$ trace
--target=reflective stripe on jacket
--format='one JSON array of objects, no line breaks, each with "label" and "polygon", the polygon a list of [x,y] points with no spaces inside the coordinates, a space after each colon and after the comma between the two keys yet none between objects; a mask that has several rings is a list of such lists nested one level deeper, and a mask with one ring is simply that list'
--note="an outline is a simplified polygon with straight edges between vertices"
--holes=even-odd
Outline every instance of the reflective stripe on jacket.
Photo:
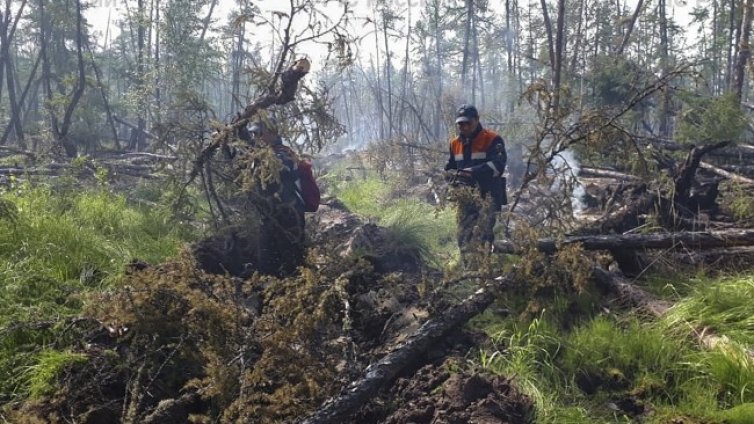
[{"label": "reflective stripe on jacket", "polygon": [[[470,169],[475,181],[478,185],[483,196],[488,192],[495,191],[493,187],[500,184],[500,178],[504,172],[507,158],[503,139],[496,132],[483,128],[480,123],[468,141],[459,136],[450,141],[450,154],[448,162],[445,167],[446,170],[461,169]],[[495,198],[496,202],[503,204],[504,202]]]}]

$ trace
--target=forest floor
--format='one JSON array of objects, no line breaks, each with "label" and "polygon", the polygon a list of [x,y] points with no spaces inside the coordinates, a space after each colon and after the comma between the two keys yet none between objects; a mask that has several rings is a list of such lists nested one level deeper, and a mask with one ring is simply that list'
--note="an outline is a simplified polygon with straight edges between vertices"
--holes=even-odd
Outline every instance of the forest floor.
[{"label": "forest floor", "polygon": [[[567,256],[494,255],[481,263],[476,276],[461,269],[455,244],[453,210],[430,205],[436,193],[418,178],[409,183],[368,175],[352,177],[345,164],[320,179],[332,196],[308,220],[310,246],[304,266],[291,277],[207,273],[229,245],[254,245],[254,235],[234,230],[229,239],[221,233],[202,239],[188,226],[174,221],[163,211],[140,207],[128,198],[161,202],[148,185],[123,196],[96,190],[62,198],[45,189],[20,184],[3,193],[5,236],[0,253],[5,273],[0,371],[4,377],[2,417],[8,422],[160,423],[165,422],[300,422],[363,377],[369,367],[422,331],[425,322],[442,316],[494,277],[525,269],[523,284],[499,291],[491,307],[418,354],[366,402],[349,412],[346,422],[381,423],[603,423],[607,422],[694,423],[754,423],[754,361],[750,358],[754,337],[750,251],[688,263],[668,251],[647,256],[648,271],[631,280],[658,308],[632,304],[591,277],[584,280],[567,264],[583,262]],[[605,254],[573,251],[591,263],[611,263]],[[192,254],[210,239],[201,259]],[[193,240],[192,248],[180,250],[183,242]],[[715,334],[717,343],[700,342]]]}]

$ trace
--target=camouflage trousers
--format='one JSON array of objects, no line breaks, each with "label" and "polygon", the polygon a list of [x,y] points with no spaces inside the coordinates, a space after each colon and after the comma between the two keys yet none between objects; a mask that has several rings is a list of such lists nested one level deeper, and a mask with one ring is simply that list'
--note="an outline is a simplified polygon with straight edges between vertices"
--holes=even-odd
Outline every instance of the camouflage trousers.
[{"label": "camouflage trousers", "polygon": [[488,200],[478,199],[477,200],[464,202],[458,206],[457,213],[457,240],[459,248],[462,253],[472,252],[481,248],[486,244],[491,245],[494,241],[494,228],[498,213],[493,201]]}]

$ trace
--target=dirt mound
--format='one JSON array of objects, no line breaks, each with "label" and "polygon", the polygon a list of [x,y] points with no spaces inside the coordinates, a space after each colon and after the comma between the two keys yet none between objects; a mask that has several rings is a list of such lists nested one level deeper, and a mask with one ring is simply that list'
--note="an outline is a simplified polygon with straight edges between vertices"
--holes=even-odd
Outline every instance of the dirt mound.
[{"label": "dirt mound", "polygon": [[307,221],[307,225],[313,229],[311,233],[311,244],[315,246],[329,246],[331,250],[329,253],[342,258],[360,256],[368,260],[378,273],[403,272],[418,272],[425,268],[420,253],[415,246],[407,246],[402,244],[390,230],[368,222],[339,205],[332,206],[321,206],[318,212]]},{"label": "dirt mound", "polygon": [[[380,360],[393,347],[403,344],[430,316],[433,309],[421,288],[425,274],[406,272],[423,268],[420,258],[397,254],[391,249],[389,230],[367,223],[343,209],[322,207],[309,226],[316,231],[302,266],[286,276],[258,272],[265,261],[253,254],[261,242],[248,227],[229,228],[194,246],[174,261],[154,266],[135,261],[113,289],[90,298],[84,312],[95,326],[66,348],[87,359],[60,371],[52,393],[8,412],[14,423],[43,421],[152,423],[163,422],[203,422],[239,422],[274,423],[299,421],[360,377],[368,365]],[[358,419],[354,422],[429,422],[410,419],[419,404],[432,422],[501,422],[523,416],[531,405],[504,379],[463,374],[460,381],[441,366],[426,367],[414,378],[413,371],[451,355],[462,356],[480,341],[468,332],[458,331],[423,353],[403,371],[405,379],[384,391],[384,399],[369,403],[360,414],[380,419]]]},{"label": "dirt mound", "polygon": [[[289,276],[295,267],[303,264],[303,250],[281,240],[283,236],[262,225],[251,215],[245,222],[220,228],[216,233],[194,244],[190,250],[203,271],[214,274],[225,274],[246,279],[256,271],[266,275]],[[420,252],[414,247],[402,245],[389,230],[364,220],[342,207],[322,205],[317,213],[307,218],[308,245],[318,247],[319,254],[341,258],[361,257],[369,261],[377,273],[404,272],[418,272],[424,268]]]},{"label": "dirt mound", "polygon": [[533,405],[531,400],[518,391],[512,381],[502,377],[457,370],[459,362],[464,360],[457,358],[450,358],[440,365],[426,365],[411,377],[400,379],[378,403],[384,406],[398,405],[397,409],[386,413],[373,408],[367,416],[360,417],[359,423],[369,422],[391,424],[413,424],[445,423],[449,424],[474,423],[511,423],[519,424],[533,422]]}]

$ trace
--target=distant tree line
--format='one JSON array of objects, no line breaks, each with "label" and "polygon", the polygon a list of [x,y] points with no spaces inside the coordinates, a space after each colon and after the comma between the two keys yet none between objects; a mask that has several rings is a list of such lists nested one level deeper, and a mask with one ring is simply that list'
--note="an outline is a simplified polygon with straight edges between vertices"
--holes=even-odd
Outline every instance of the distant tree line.
[{"label": "distant tree line", "polygon": [[739,139],[747,136],[750,92],[749,73],[752,1],[708,0],[693,8],[688,22],[678,23],[673,18],[674,5],[666,0],[639,0],[635,7],[608,0],[505,1],[494,9],[489,0],[427,0],[411,7],[404,1],[374,0],[367,15],[356,15],[348,1],[339,0],[339,16],[321,0],[292,0],[276,13],[259,9],[255,2],[238,0],[230,11],[219,9],[218,0],[123,0],[121,15],[108,17],[105,34],[93,35],[85,13],[92,3],[85,0],[6,0],[0,8],[0,146],[25,151],[52,151],[68,157],[102,151],[174,151],[206,142],[214,121],[226,122],[252,98],[274,85],[281,69],[307,50],[306,43],[319,42],[330,53],[295,104],[273,113],[288,124],[288,136],[301,147],[316,150],[339,139],[341,147],[358,147],[369,141],[392,140],[420,144],[445,143],[454,109],[462,102],[475,103],[484,115],[483,121],[513,134],[517,125],[534,125],[544,119],[573,120],[594,109],[620,107],[635,100],[634,94],[661,78],[665,86],[631,105],[631,112],[620,115],[621,127],[631,134],[664,139]]}]

